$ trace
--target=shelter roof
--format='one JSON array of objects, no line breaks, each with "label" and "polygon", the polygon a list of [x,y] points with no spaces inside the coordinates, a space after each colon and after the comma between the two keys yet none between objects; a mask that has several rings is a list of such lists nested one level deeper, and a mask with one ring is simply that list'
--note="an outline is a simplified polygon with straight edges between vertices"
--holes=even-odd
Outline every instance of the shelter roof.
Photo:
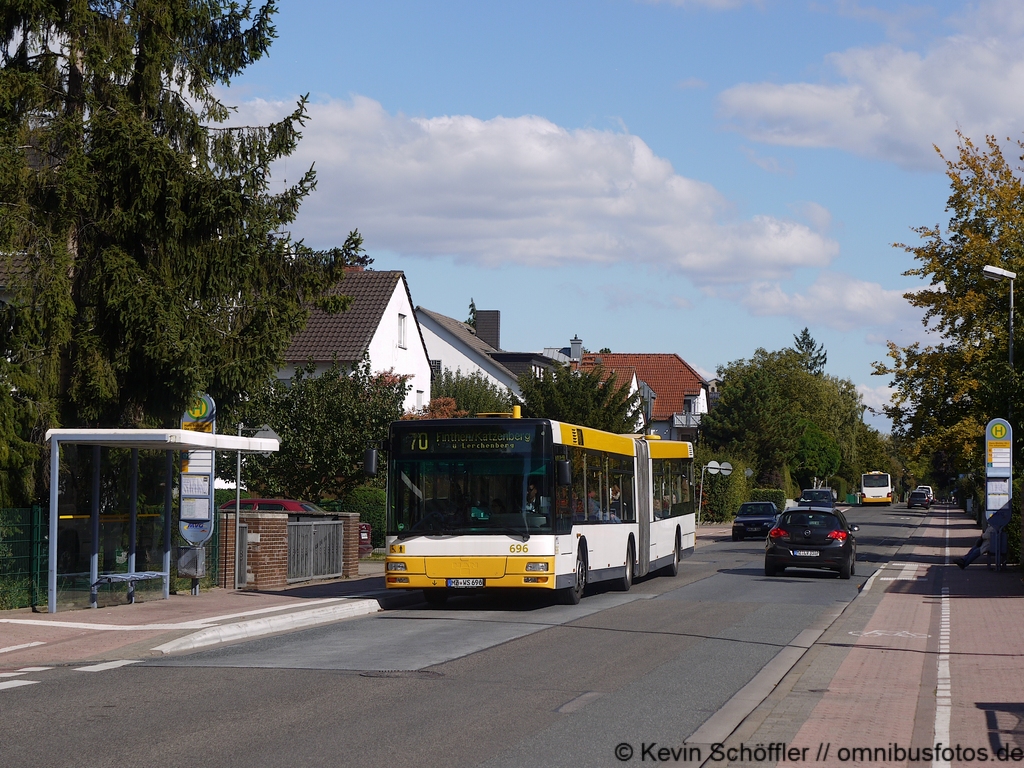
[{"label": "shelter roof", "polygon": [[46,432],[46,441],[56,440],[61,443],[73,443],[108,447],[135,448],[150,450],[211,450],[253,452],[276,452],[279,448],[279,440],[270,438],[253,438],[222,434],[216,434],[180,429],[87,429],[51,429]]}]

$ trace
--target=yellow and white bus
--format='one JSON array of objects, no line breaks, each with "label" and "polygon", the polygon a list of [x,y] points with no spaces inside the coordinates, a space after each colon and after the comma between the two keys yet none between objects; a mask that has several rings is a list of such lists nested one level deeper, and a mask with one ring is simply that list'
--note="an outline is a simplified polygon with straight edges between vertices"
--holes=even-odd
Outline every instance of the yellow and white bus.
[{"label": "yellow and white bus", "polygon": [[891,504],[893,500],[893,491],[890,474],[878,471],[873,471],[862,475],[861,486],[861,504]]},{"label": "yellow and white bus", "polygon": [[460,590],[508,588],[558,590],[565,603],[577,604],[589,583],[616,580],[618,589],[629,590],[634,578],[658,570],[675,576],[681,558],[691,555],[695,542],[692,444],[643,436],[618,435],[550,420],[503,417],[394,422],[389,433],[386,587],[423,590],[428,601],[438,605]]}]

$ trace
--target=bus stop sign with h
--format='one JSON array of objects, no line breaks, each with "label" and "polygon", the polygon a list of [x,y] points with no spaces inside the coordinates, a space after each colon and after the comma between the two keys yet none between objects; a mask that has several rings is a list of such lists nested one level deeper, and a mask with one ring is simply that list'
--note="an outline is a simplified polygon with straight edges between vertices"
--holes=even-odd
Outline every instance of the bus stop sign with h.
[{"label": "bus stop sign with h", "polygon": [[[1012,429],[1007,420],[997,418],[990,421],[986,427],[986,494],[985,519],[986,525],[993,514],[1010,506],[1012,495]],[[994,535],[996,559],[996,568],[1000,567],[1003,551],[1003,530],[998,530]]]}]

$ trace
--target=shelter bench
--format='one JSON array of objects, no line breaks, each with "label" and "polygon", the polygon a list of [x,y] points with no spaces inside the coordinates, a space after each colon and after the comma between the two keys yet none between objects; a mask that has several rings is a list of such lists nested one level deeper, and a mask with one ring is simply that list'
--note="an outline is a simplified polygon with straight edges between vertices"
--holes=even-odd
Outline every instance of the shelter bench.
[{"label": "shelter bench", "polygon": [[101,574],[91,586],[91,602],[95,604],[98,598],[97,589],[100,584],[128,583],[128,591],[127,596],[129,605],[135,603],[135,583],[139,581],[158,579],[162,579],[169,574],[158,571],[144,571],[142,572]]}]

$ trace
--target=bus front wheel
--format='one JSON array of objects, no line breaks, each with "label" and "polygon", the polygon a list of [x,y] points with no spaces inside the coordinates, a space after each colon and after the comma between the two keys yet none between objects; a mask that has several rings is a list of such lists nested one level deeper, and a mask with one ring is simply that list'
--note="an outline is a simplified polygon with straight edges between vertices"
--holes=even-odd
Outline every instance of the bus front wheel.
[{"label": "bus front wheel", "polygon": [[563,589],[563,603],[570,605],[576,605],[581,601],[586,586],[587,578],[587,569],[586,560],[582,550],[582,542],[577,555],[574,585]]}]

